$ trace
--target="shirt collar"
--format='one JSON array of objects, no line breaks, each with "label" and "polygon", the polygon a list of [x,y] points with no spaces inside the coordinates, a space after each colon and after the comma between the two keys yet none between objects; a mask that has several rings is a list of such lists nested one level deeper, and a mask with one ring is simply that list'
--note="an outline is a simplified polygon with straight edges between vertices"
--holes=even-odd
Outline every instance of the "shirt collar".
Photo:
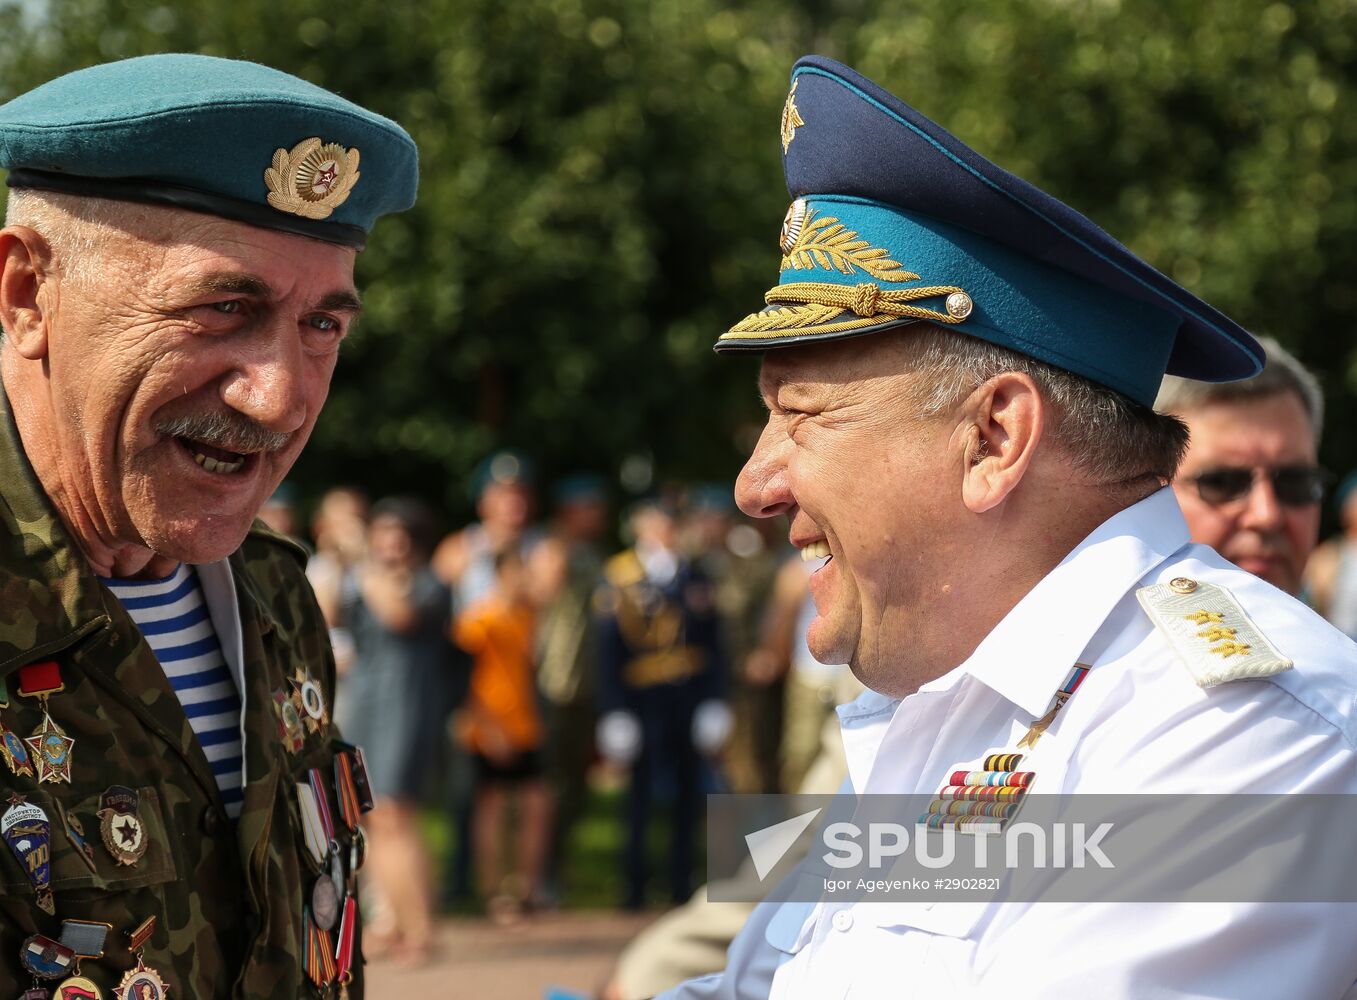
[{"label": "shirt collar", "polygon": [[1034,717],[1046,713],[1051,699],[1113,608],[1139,580],[1189,542],[1189,531],[1171,487],[1166,487],[1114,515],[1092,532],[1020,600],[959,668],[921,687],[920,691],[945,690],[967,673]]}]

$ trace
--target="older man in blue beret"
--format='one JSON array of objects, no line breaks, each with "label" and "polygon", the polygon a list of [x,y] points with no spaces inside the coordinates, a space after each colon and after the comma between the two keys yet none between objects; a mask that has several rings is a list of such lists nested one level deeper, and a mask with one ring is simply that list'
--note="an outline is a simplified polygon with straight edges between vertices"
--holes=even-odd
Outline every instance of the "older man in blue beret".
[{"label": "older man in blue beret", "polygon": [[161,55],[98,66],[56,79],[0,107],[0,159],[10,191],[0,242],[0,533],[0,723],[9,807],[0,817],[9,865],[0,892],[0,984],[33,983],[34,996],[277,997],[362,992],[354,877],[365,852],[358,820],[371,801],[360,749],[342,743],[329,721],[335,674],[323,622],[303,575],[304,550],[254,520],[304,447],[325,401],[340,345],[361,311],[353,263],[377,217],[411,205],[417,182],[417,150],[400,126],[305,81],[256,64],[189,55]]},{"label": "older man in blue beret", "polygon": [[[751,516],[789,518],[791,542],[819,566],[810,583],[818,614],[807,630],[810,649],[823,662],[846,662],[871,690],[840,711],[851,785],[863,810],[875,796],[920,796],[929,806],[907,817],[918,837],[1000,834],[1030,792],[1057,794],[1072,809],[1085,792],[1238,794],[1357,793],[1357,647],[1291,598],[1190,540],[1169,482],[1188,442],[1185,426],[1150,409],[1164,373],[1222,382],[1255,374],[1263,352],[1236,324],[1151,268],[1078,213],[988,161],[879,86],[832,61],[811,56],[796,65],[780,131],[792,204],[781,233],[781,276],[763,308],[720,336],[718,351],[759,351],[767,425],[737,484],[737,502]],[[672,997],[1196,997],[1357,996],[1353,895],[1291,895],[1314,902],[1250,902],[1219,887],[1190,905],[1163,878],[1136,903],[1067,894],[873,899],[799,894],[794,882],[758,908],[730,949],[725,972],[675,988]],[[1275,825],[1207,825],[1158,846],[1155,859],[1186,880],[1221,854],[1247,854],[1274,840]],[[1295,845],[1319,847],[1325,830],[1299,831]],[[1132,883],[1163,871],[1120,873]]]}]

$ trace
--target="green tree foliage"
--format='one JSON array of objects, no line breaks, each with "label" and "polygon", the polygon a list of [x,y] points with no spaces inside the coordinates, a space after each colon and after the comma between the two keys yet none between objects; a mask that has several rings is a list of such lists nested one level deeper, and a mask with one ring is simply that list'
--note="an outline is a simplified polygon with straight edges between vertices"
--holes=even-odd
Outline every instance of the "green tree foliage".
[{"label": "green tree foliage", "polygon": [[625,455],[651,452],[662,475],[732,478],[759,418],[750,359],[716,360],[709,347],[720,330],[756,307],[777,273],[775,238],[787,199],[780,172],[778,122],[791,62],[817,50],[854,64],[997,161],[1079,207],[1152,262],[1256,330],[1275,334],[1321,372],[1333,406],[1325,454],[1339,470],[1357,464],[1354,328],[1357,289],[1346,277],[1357,256],[1357,120],[1353,115],[1357,18],[1348,0],[1271,3],[1255,0],[1008,0],[960,4],[915,0],[760,0],[732,8],[711,0],[352,0],[348,3],[188,0],[165,6],[148,0],[0,0],[0,100],[74,67],[148,52],[185,50],[262,60],[350,96],[404,123],[422,154],[421,200],[413,212],[381,222],[359,264],[369,312],[345,350],[326,413],[297,473],[306,490],[348,480],[380,492],[413,488],[460,512],[467,472],[490,447],[515,444],[539,456],[549,474],[581,468],[614,474]]}]

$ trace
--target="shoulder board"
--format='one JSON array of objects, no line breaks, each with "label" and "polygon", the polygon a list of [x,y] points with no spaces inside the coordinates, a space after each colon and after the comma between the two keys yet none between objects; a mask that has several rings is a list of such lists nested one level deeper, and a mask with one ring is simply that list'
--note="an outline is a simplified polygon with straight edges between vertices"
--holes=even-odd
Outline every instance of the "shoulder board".
[{"label": "shoulder board", "polygon": [[1263,678],[1291,669],[1294,663],[1281,654],[1254,625],[1231,592],[1219,586],[1180,576],[1167,583],[1140,588],[1136,593],[1138,600],[1155,625],[1166,637],[1199,686],[1205,688],[1233,680]]},{"label": "shoulder board", "polygon": [[256,520],[252,525],[247,538],[270,542],[287,550],[304,568],[310,558],[312,552],[301,540],[275,531],[270,528],[261,520]]}]

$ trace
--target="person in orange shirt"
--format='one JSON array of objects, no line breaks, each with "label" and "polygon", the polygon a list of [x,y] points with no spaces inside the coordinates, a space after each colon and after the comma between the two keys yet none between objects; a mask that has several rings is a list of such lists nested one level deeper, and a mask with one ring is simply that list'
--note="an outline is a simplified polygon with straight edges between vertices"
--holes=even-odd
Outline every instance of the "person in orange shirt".
[{"label": "person in orange shirt", "polygon": [[[541,754],[543,730],[537,703],[533,663],[534,616],[523,558],[517,549],[509,549],[496,556],[494,589],[459,615],[454,626],[455,641],[474,658],[467,702],[459,720],[459,739],[472,755],[476,774],[476,789],[473,840],[482,890],[491,916],[501,923],[512,923],[538,892],[550,823],[550,802],[544,781]],[[506,802],[516,793],[520,819],[515,870],[505,871],[509,846],[505,818]]]}]

